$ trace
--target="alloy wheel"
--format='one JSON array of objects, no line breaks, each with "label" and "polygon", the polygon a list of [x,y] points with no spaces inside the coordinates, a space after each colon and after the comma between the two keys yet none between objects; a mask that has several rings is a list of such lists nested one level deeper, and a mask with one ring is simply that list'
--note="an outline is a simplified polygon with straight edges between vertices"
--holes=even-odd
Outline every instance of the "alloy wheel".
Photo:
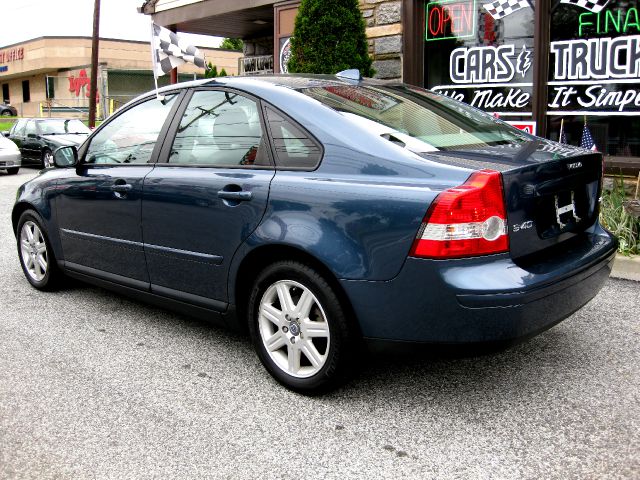
[{"label": "alloy wheel", "polygon": [[44,278],[48,269],[48,255],[46,243],[43,235],[37,224],[30,220],[23,224],[20,235],[20,246],[22,259],[27,273],[31,278],[37,282],[41,282]]},{"label": "alloy wheel", "polygon": [[272,284],[265,292],[260,302],[259,308],[258,329],[262,343],[269,356],[282,371],[296,378],[308,378],[318,373],[324,366],[328,358],[330,343],[330,330],[326,315],[316,296],[306,287],[300,283],[290,280],[281,280]]},{"label": "alloy wheel", "polygon": [[43,167],[46,168],[53,166],[54,159],[53,156],[52,152],[46,150],[43,156]]}]

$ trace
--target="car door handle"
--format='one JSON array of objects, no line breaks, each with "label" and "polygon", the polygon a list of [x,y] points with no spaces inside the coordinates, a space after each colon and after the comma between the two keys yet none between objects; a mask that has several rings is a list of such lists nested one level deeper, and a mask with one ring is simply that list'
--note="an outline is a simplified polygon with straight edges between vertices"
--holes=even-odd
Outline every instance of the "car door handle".
[{"label": "car door handle", "polygon": [[217,193],[219,198],[227,200],[238,201],[247,201],[252,199],[252,192],[248,191],[228,191],[222,190]]},{"label": "car door handle", "polygon": [[128,184],[115,184],[110,187],[112,191],[122,193],[127,193],[132,190],[132,185]]}]

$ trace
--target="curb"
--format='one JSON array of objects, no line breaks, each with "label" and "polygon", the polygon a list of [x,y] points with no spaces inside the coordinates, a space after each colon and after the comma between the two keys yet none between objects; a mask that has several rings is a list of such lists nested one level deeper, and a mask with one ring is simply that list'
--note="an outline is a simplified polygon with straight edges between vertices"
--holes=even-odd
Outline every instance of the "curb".
[{"label": "curb", "polygon": [[617,253],[611,273],[611,277],[636,281],[640,282],[640,256],[636,256],[628,257]]}]

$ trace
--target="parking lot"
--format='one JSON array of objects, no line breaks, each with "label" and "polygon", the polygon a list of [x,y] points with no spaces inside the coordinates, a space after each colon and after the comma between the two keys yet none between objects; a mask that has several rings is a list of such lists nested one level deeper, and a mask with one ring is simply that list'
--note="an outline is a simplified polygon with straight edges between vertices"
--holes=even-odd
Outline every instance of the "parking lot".
[{"label": "parking lot", "polygon": [[257,359],[247,339],[212,326],[88,286],[78,285],[58,293],[42,293],[30,287],[20,269],[9,217],[17,186],[35,175],[37,171],[23,168],[16,177],[0,172],[0,362],[0,478],[263,478],[270,479],[327,478],[514,478],[639,478],[640,470],[640,283],[611,279],[592,302],[564,322],[528,342],[503,351],[474,355],[373,356],[363,359],[363,370],[350,384],[329,395],[310,399],[287,391],[270,378]]}]

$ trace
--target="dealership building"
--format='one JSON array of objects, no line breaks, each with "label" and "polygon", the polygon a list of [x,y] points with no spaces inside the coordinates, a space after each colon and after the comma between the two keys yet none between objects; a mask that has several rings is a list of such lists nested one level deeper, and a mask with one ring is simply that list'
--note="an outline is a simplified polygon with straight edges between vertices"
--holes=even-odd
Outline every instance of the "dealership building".
[{"label": "dealership building", "polygon": [[[2,100],[16,107],[19,116],[79,116],[86,115],[88,108],[91,62],[91,37],[42,37],[16,44],[0,47],[0,84],[2,88]],[[129,41],[113,39],[100,39],[99,48],[98,89],[98,115],[103,118],[135,96],[154,88],[150,42]],[[238,58],[242,55],[236,51],[202,48],[206,61],[216,65],[219,72],[223,67],[230,76],[238,73]],[[204,71],[194,65],[186,64],[180,67],[179,77],[181,81],[204,75]],[[168,76],[159,77],[159,85],[166,85],[169,81]]]},{"label": "dealership building", "polygon": [[[561,124],[569,144],[580,145],[585,121],[598,149],[606,155],[609,165],[637,165],[640,160],[640,0],[359,0],[377,78],[400,80],[427,88],[469,103],[541,136],[558,140]],[[139,10],[153,17],[155,23],[183,32],[243,38],[245,47],[240,63],[241,73],[257,74],[286,72],[286,63],[299,1],[237,0],[146,0]]]}]

